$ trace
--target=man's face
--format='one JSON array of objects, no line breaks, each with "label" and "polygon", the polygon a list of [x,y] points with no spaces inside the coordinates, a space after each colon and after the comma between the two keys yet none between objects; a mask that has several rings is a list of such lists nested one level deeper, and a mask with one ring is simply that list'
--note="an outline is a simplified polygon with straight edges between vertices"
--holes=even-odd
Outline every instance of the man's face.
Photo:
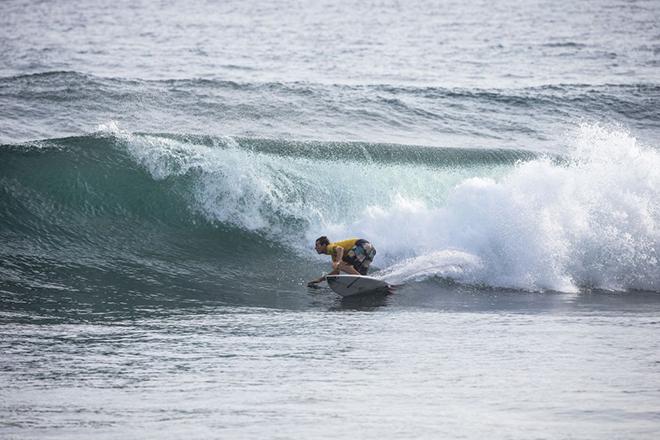
[{"label": "man's face", "polygon": [[324,245],[321,244],[317,241],[315,244],[315,250],[316,250],[318,254],[322,254],[326,252],[327,247],[328,246],[324,244]]}]

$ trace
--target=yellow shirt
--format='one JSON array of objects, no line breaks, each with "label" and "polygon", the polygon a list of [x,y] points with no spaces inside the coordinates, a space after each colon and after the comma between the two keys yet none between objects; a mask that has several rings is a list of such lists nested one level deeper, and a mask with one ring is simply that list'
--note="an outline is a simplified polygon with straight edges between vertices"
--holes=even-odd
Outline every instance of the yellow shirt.
[{"label": "yellow shirt", "polygon": [[343,247],[344,251],[343,255],[346,256],[349,250],[354,247],[358,240],[359,239],[355,238],[344,240],[328,244],[326,253],[334,257],[336,256],[337,248],[338,246]]}]

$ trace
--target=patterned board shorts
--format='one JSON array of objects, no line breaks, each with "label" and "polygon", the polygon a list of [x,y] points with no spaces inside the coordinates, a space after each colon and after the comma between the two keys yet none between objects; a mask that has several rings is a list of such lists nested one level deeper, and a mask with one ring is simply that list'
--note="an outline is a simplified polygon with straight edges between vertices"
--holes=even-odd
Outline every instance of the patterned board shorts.
[{"label": "patterned board shorts", "polygon": [[370,264],[373,260],[376,254],[376,249],[366,240],[358,240],[355,245],[349,250],[344,258],[344,260],[350,264],[362,275],[366,275],[368,271]]}]

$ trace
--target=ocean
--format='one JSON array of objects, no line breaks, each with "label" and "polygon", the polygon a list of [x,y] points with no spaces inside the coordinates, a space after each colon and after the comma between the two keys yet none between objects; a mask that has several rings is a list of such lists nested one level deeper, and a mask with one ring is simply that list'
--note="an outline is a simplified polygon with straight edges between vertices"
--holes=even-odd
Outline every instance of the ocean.
[{"label": "ocean", "polygon": [[[8,439],[165,438],[271,438],[656,439],[660,431],[660,4],[656,1],[310,1],[5,1],[0,3],[0,435]],[[326,287],[308,288],[307,282],[330,270],[330,258],[315,253],[313,240],[324,234],[335,240],[363,236],[378,249],[370,274],[397,286],[394,294],[342,298]]]}]

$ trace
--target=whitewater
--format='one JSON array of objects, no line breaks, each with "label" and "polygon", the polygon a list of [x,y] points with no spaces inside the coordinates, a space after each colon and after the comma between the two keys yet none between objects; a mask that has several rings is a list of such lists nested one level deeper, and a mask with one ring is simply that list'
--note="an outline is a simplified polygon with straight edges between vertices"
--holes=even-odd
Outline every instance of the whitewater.
[{"label": "whitewater", "polygon": [[343,155],[339,145],[317,158],[295,151],[279,154],[239,145],[233,138],[217,139],[211,146],[155,136],[136,136],[121,132],[116,125],[99,128],[118,138],[134,159],[157,180],[194,174],[195,187],[190,197],[195,209],[210,221],[231,224],[292,246],[291,251],[303,252],[319,235],[378,237],[380,275],[392,283],[438,277],[471,284],[524,289],[575,292],[584,287],[611,290],[659,290],[660,277],[658,262],[660,213],[660,156],[652,148],[642,146],[624,129],[584,124],[568,134],[572,143],[570,153],[563,157],[546,157],[522,160],[510,153],[502,164],[485,158],[482,163],[443,164],[442,158],[411,163],[384,159],[382,149],[357,148]]}]

